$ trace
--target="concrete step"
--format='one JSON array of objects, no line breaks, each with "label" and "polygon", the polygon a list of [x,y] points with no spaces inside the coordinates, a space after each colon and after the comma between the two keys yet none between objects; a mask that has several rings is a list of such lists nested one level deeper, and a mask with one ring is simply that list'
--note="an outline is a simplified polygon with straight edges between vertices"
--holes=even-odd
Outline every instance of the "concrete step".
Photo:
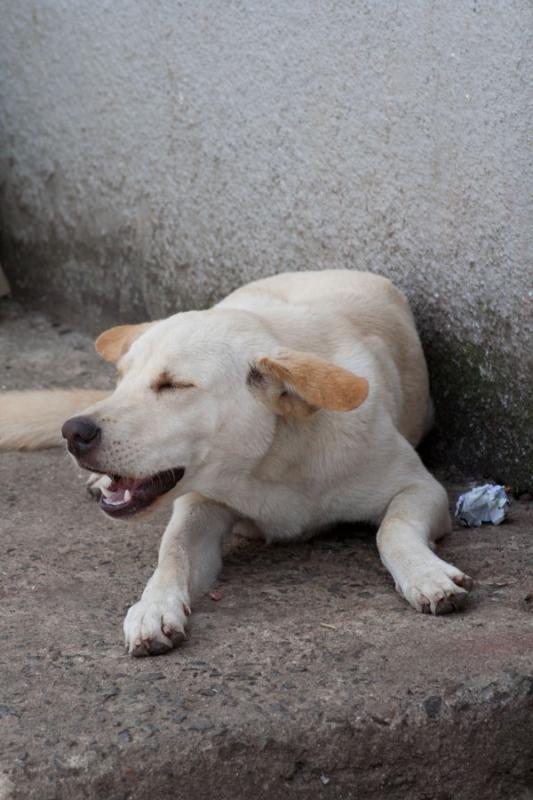
[{"label": "concrete step", "polygon": [[[121,637],[122,619],[129,605],[138,599],[154,565],[165,518],[162,512],[124,525],[102,516],[85,490],[84,478],[62,451],[0,454],[1,561],[0,610],[0,800],[137,800],[163,797],[202,800],[341,798],[461,800],[532,797],[533,782],[533,603],[524,599],[533,592],[533,508],[531,502],[514,502],[508,523],[469,531],[456,527],[439,551],[477,580],[468,608],[464,614],[435,618],[417,614],[400,599],[378,558],[372,530],[348,525],[306,543],[270,546],[237,540],[230,544],[215,600],[205,595],[192,614],[189,639],[179,650],[162,657],[134,660],[124,653]],[[83,381],[90,383],[97,369],[87,340],[69,332],[61,334],[40,318],[13,315],[2,324],[0,367],[5,387],[68,382],[68,371],[83,363]],[[41,363],[33,357],[37,343],[50,356]],[[449,486],[452,504],[458,487]]]}]

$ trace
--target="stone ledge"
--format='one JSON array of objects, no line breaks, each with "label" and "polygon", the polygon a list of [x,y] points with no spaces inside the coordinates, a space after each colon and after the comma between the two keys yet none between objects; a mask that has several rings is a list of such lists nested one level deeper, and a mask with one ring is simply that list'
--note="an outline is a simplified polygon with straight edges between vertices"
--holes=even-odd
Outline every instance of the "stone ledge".
[{"label": "stone ledge", "polygon": [[[186,798],[228,800],[239,798],[418,798],[526,798],[533,789],[531,721],[533,717],[533,615],[522,599],[533,590],[532,503],[514,503],[508,524],[471,531],[456,528],[440,550],[477,580],[468,609],[463,615],[434,618],[415,614],[395,593],[390,578],[379,563],[372,531],[350,525],[310,542],[287,546],[233,543],[218,586],[222,600],[202,599],[192,616],[190,640],[176,653],[152,659],[132,660],[122,651],[121,622],[127,606],[137,599],[153,566],[165,518],[160,514],[130,525],[114,523],[100,514],[84,490],[83,478],[61,451],[1,454],[2,629],[0,723],[1,800]],[[50,382],[50,363],[59,364],[56,381],[68,383],[69,371],[82,363],[80,379],[90,384],[99,368],[84,337],[50,328],[43,319],[15,317],[3,323],[0,358],[4,385],[11,387]],[[34,358],[37,343],[50,360]]]}]

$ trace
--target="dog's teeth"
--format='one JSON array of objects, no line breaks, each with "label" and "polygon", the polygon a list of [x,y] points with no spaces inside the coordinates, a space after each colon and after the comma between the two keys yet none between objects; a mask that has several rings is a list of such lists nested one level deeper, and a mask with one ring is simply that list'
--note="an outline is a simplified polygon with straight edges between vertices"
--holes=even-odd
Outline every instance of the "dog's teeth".
[{"label": "dog's teeth", "polygon": [[124,502],[129,502],[131,499],[131,494],[130,490],[126,489],[124,493]]},{"label": "dog's teeth", "polygon": [[113,495],[113,492],[112,492],[106,487],[102,485],[100,488],[103,495],[107,498],[108,498]]}]

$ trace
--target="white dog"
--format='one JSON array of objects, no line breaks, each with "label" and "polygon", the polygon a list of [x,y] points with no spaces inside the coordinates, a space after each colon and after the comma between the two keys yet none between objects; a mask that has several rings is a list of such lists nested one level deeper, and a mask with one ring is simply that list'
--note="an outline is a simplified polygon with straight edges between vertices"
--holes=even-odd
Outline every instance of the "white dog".
[{"label": "white dog", "polygon": [[0,446],[25,448],[58,444],[58,429],[65,416],[84,411],[65,422],[62,433],[79,466],[98,474],[101,508],[112,517],[126,517],[165,499],[173,501],[173,512],[161,543],[158,565],[140,600],[128,611],[124,626],[127,648],[135,656],[166,652],[183,638],[192,598],[206,591],[220,570],[222,538],[233,531],[271,541],[298,539],[341,520],[364,520],[378,523],[377,544],[382,561],[393,577],[398,592],[418,611],[440,614],[462,608],[472,579],[433,553],[433,542],[450,530],[447,495],[441,485],[426,471],[414,449],[431,423],[431,413],[426,366],[414,322],[403,294],[382,276],[348,271],[326,271],[278,275],[240,288],[210,310],[181,313],[159,322],[112,328],[99,337],[95,346],[102,357],[116,364],[120,377],[115,392],[6,393],[0,397]]}]

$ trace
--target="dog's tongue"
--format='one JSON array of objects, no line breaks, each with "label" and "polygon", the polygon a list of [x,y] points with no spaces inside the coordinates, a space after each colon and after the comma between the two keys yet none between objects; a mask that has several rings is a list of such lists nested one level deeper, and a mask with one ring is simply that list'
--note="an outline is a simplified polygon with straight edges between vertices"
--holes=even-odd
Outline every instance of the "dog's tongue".
[{"label": "dog's tongue", "polygon": [[108,487],[101,489],[104,496],[106,505],[123,505],[129,503],[136,488],[142,482],[131,478],[113,477]]}]

